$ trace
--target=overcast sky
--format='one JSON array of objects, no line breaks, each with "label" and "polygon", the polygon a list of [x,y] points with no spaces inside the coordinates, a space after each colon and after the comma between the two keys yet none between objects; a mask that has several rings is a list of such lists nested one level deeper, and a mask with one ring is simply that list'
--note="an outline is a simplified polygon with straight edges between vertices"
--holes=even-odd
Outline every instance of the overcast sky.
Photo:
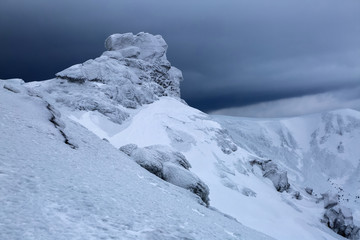
[{"label": "overcast sky", "polygon": [[[119,0],[64,0],[60,1],[38,0],[0,0],[0,79],[18,77],[28,81],[50,79],[55,73],[75,64],[100,55],[104,50],[103,43],[107,36],[113,33],[138,32],[142,31],[162,35],[169,45],[168,58],[172,64],[182,70],[185,80],[182,84],[182,96],[190,105],[205,111],[243,107],[249,105],[271,103],[281,98],[284,104],[288,99],[305,112],[310,112],[312,105],[302,106],[303,102],[295,100],[323,94],[337,95],[339,109],[344,107],[360,108],[349,104],[341,94],[347,95],[347,89],[359,89],[360,85],[360,0],[203,0],[199,1],[189,0],[129,0],[125,1]],[[353,90],[353,98],[360,99],[360,94]],[[313,111],[320,110],[314,106]],[[275,105],[267,104],[267,108]],[[326,108],[324,103],[321,110]]]}]

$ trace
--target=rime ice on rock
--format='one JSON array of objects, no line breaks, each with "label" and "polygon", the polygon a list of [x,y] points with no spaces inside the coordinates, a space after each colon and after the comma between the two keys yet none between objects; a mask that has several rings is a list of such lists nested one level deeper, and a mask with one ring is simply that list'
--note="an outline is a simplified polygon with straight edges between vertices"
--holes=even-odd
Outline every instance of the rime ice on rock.
[{"label": "rime ice on rock", "polygon": [[163,38],[159,35],[153,35],[146,33],[142,32],[134,36],[132,33],[118,34],[114,34],[108,37],[105,41],[105,48],[109,51],[117,51],[121,53],[125,57],[132,57],[140,59],[147,61],[161,61],[165,65],[169,64],[166,58],[166,51],[168,47],[166,43]]},{"label": "rime ice on rock", "polygon": [[[115,34],[108,37],[105,42],[106,51],[98,58],[74,65],[56,74],[56,78],[67,80],[65,82],[61,80],[57,81],[58,86],[54,86],[47,91],[57,91],[62,88],[66,88],[70,92],[76,88],[75,84],[81,85],[81,91],[77,91],[76,94],[59,95],[57,102],[61,102],[68,106],[80,110],[98,111],[112,119],[115,122],[120,123],[128,117],[121,108],[116,108],[112,107],[119,104],[126,108],[136,108],[144,104],[148,104],[153,102],[162,96],[170,96],[180,99],[180,81],[183,79],[181,71],[171,65],[166,56],[167,45],[163,38],[159,35],[155,36],[147,33],[140,33],[135,35],[131,33]],[[108,104],[112,102],[116,104]]]},{"label": "rime ice on rock", "polygon": [[339,203],[339,195],[335,193],[330,192],[326,192],[328,193],[321,194],[324,201],[324,208],[328,209],[329,208],[333,207]]},{"label": "rime ice on rock", "polygon": [[191,166],[183,154],[179,152],[173,151],[170,147],[158,145],[154,145],[143,148],[139,148],[136,144],[128,144],[121,147],[118,149],[131,157],[134,161],[147,170],[162,179],[177,186],[187,189],[199,196],[203,202],[207,205],[209,204],[209,187],[193,173],[188,170]]},{"label": "rime ice on rock", "polygon": [[345,207],[341,206],[335,206],[335,207],[328,208],[324,214],[322,221],[323,222],[336,233],[346,238],[351,239],[360,239],[360,229],[358,226],[354,225],[353,218],[351,211],[351,210]]},{"label": "rime ice on rock", "polygon": [[263,177],[268,178],[273,182],[273,184],[277,191],[282,192],[287,190],[291,187],[288,181],[287,172],[279,169],[277,165],[271,160],[265,160],[267,161],[259,160],[254,160],[249,162],[252,165],[256,164],[260,167],[263,173]]}]

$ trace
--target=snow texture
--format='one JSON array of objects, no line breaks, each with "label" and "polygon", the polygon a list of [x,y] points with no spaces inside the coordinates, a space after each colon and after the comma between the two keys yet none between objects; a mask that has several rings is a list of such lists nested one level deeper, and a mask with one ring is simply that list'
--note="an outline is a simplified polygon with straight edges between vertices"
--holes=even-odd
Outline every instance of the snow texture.
[{"label": "snow texture", "polygon": [[[127,156],[80,125],[66,117],[56,106],[48,106],[43,98],[28,95],[26,89],[21,85],[0,81],[0,166],[0,239],[8,240],[28,240],[32,239],[53,240],[84,239],[88,240],[109,239],[155,239],[159,240],[172,239],[269,239],[269,237],[250,229],[223,214],[200,205],[192,193],[165,182],[146,171],[131,160]],[[62,119],[61,129],[79,145],[75,150],[65,143],[63,137],[56,126],[49,120],[50,110],[55,117]],[[9,84],[21,90],[19,94],[3,88],[4,84]]]}]

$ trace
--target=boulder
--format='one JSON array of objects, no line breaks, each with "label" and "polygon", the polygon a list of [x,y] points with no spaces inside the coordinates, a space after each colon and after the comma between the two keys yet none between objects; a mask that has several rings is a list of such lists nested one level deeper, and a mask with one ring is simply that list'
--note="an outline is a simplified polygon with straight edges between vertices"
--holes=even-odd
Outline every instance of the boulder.
[{"label": "boulder", "polygon": [[241,192],[243,195],[250,197],[256,197],[257,193],[250,189],[251,188],[244,187]]},{"label": "boulder", "polygon": [[335,206],[327,209],[324,214],[322,221],[323,222],[336,233],[346,238],[351,239],[360,239],[360,229],[359,227],[354,225],[353,221],[353,217],[350,209],[340,206]]},{"label": "boulder", "polygon": [[328,209],[329,208],[333,207],[337,205],[339,201],[339,195],[335,193],[328,192],[320,195],[322,195],[322,198],[324,202],[324,208]]},{"label": "boulder", "polygon": [[134,150],[138,148],[139,147],[135,144],[128,144],[126,145],[125,145],[119,148],[119,150],[125,153],[126,155],[131,156]]},{"label": "boulder", "polygon": [[293,195],[294,198],[298,200],[301,200],[302,198],[302,197],[299,191],[295,191]]},{"label": "boulder", "polygon": [[210,204],[209,203],[209,189],[207,185],[203,182],[193,173],[187,170],[180,166],[170,162],[168,162],[164,164],[163,173],[163,179],[168,182],[180,187],[187,189],[199,196],[206,205]]},{"label": "boulder", "polygon": [[109,51],[118,51],[122,53],[124,57],[136,57],[143,60],[149,61],[153,61],[158,59],[166,61],[166,51],[168,47],[166,43],[163,38],[159,35],[154,35],[147,33],[141,32],[135,35],[131,33],[119,34],[114,34],[108,37],[105,41],[105,48]]},{"label": "boulder", "polygon": [[265,160],[267,161],[261,160],[254,160],[249,162],[252,165],[258,165],[261,169],[263,173],[263,177],[269,178],[273,183],[273,184],[277,191],[282,192],[287,190],[291,187],[288,181],[287,172],[279,169],[278,168],[277,164],[276,164],[270,160]]},{"label": "boulder", "polygon": [[161,145],[154,145],[143,148],[139,148],[136,144],[126,144],[118,149],[126,154],[137,163],[144,168],[155,175],[164,180],[179,187],[187,189],[199,196],[206,206],[209,204],[209,187],[193,173],[188,170],[192,167],[190,164],[182,153],[172,150],[170,147]]},{"label": "boulder", "polygon": [[312,195],[313,193],[313,189],[309,187],[306,187],[305,190],[309,195]]}]

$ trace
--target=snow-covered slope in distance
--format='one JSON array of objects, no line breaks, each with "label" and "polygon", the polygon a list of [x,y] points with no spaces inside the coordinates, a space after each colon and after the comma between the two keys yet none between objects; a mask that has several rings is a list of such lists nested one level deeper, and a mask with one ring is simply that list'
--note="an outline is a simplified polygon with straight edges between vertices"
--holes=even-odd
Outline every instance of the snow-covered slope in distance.
[{"label": "snow-covered slope in distance", "polygon": [[296,183],[300,186],[313,188],[316,193],[320,194],[329,191],[339,194],[341,204],[349,207],[354,210],[355,219],[360,219],[360,150],[359,146],[360,138],[360,112],[348,109],[327,112],[290,118],[276,119],[261,119],[219,116],[212,117],[224,126],[229,132],[235,142],[244,149],[258,156],[271,159],[287,170],[290,181]]},{"label": "snow-covered slope in distance", "polygon": [[[0,167],[0,240],[28,240],[111,239],[257,239],[270,239],[269,237],[250,229],[223,214],[200,205],[195,195],[183,189],[167,183],[146,171],[106,141],[100,139],[83,127],[65,116],[61,116],[55,108],[36,95],[29,96],[20,80],[0,81]],[[65,139],[69,140],[66,144]]]}]

